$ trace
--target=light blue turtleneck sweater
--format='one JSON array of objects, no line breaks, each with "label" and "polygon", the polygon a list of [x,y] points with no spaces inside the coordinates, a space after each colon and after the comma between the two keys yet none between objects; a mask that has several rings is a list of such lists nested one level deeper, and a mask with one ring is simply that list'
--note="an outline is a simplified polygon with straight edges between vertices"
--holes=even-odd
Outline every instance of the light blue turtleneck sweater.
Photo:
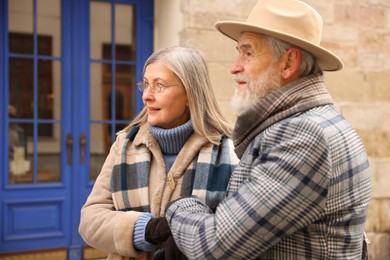
[{"label": "light blue turtleneck sweater", "polygon": [[175,160],[178,154],[185,143],[193,132],[192,124],[191,119],[184,124],[172,129],[164,129],[150,125],[149,127],[151,132],[158,142],[160,146],[164,161],[166,170],[166,174],[168,172]]}]

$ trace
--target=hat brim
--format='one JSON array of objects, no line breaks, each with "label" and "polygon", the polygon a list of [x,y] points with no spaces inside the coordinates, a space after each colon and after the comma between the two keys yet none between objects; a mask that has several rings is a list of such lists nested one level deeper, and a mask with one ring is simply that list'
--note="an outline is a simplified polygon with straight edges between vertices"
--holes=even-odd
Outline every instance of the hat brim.
[{"label": "hat brim", "polygon": [[285,33],[276,31],[271,29],[263,28],[258,26],[243,22],[227,21],[222,21],[215,24],[216,29],[220,31],[223,34],[236,41],[238,40],[242,32],[252,32],[259,33],[271,36],[287,42],[303,49],[309,52],[315,56],[318,64],[322,70],[327,71],[337,71],[343,69],[343,62],[336,55],[322,47],[318,45],[315,45],[305,40],[289,35]]}]

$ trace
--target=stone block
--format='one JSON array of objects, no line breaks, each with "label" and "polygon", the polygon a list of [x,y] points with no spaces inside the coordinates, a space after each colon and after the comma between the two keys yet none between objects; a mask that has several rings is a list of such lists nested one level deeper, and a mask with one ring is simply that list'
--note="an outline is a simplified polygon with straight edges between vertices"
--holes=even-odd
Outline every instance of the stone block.
[{"label": "stone block", "polygon": [[388,31],[380,30],[376,30],[372,28],[368,28],[364,29],[361,29],[359,34],[360,36],[357,42],[359,53],[359,62],[361,69],[367,70],[369,69],[378,71],[389,70],[390,66],[390,60],[389,62],[390,53],[390,49],[387,47],[390,46],[390,35]]},{"label": "stone block", "polygon": [[381,130],[386,131],[390,130],[390,104],[385,103],[379,104],[371,103],[359,104],[345,103],[339,102],[338,106],[340,111],[351,124],[355,128],[361,129],[362,130],[366,129],[369,131],[365,134],[369,134],[372,129],[373,133]]},{"label": "stone block", "polygon": [[373,198],[370,203],[370,204],[368,212],[368,216],[366,224],[366,228],[367,232],[386,233],[390,233],[390,199],[377,199]]},{"label": "stone block", "polygon": [[213,14],[207,13],[187,13],[184,17],[184,23],[186,28],[199,28],[204,29],[213,30],[217,31],[214,26],[214,24],[218,21],[223,19],[219,18],[224,15],[217,15],[220,13],[211,13]]},{"label": "stone block", "polygon": [[370,51],[373,53],[384,53],[382,52],[389,53],[390,49],[386,47],[388,47],[390,43],[390,35],[387,31],[377,30],[367,29],[363,29],[365,30],[360,30],[359,43],[359,48],[365,50]]},{"label": "stone block", "polygon": [[[335,23],[328,25],[324,25],[322,41],[329,42],[340,42],[347,43],[356,42],[359,38],[359,30],[356,28],[350,26],[346,26],[339,24],[333,24]],[[345,44],[341,45],[346,47]]]},{"label": "stone block", "polygon": [[226,14],[226,16],[233,15],[233,16],[244,13],[247,9],[243,7],[247,5],[252,6],[258,1],[250,0],[248,4],[243,2],[242,0],[228,0],[230,1],[220,0],[211,1],[209,0],[182,0],[182,8],[183,12],[196,13],[208,12],[215,11]]},{"label": "stone block", "polygon": [[325,82],[328,89],[333,98],[337,102],[360,102],[365,101],[366,90],[367,90],[369,84],[365,76],[362,72],[346,69],[336,73],[332,72],[325,73]]},{"label": "stone block", "polygon": [[314,8],[321,16],[323,20],[324,24],[334,23],[334,3],[333,5],[332,1],[327,1],[309,0],[303,0],[303,2],[305,2]]},{"label": "stone block", "polygon": [[[388,30],[390,30],[390,19],[388,19]],[[390,9],[387,14],[388,17],[390,17]],[[388,4],[390,4],[390,1],[388,1]],[[383,0],[386,1],[388,0]]]},{"label": "stone block", "polygon": [[234,125],[234,124],[236,120],[236,116],[234,112],[231,108],[230,103],[230,99],[225,99],[227,100],[218,100],[218,104],[220,107],[222,111],[222,112],[226,119]]},{"label": "stone block", "polygon": [[370,51],[360,50],[359,56],[359,60],[358,60],[360,68],[366,70],[381,70],[386,68],[387,69],[386,65],[387,61],[385,59],[386,56],[382,53],[377,53]]},{"label": "stone block", "polygon": [[386,233],[367,233],[367,236],[369,240],[370,241],[368,245],[369,259],[378,260],[389,260],[390,258],[390,234]]},{"label": "stone block", "polygon": [[359,27],[383,29],[387,28],[387,14],[385,9],[379,6],[369,6],[361,4],[346,4],[337,3],[335,6],[335,23],[354,26]]},{"label": "stone block", "polygon": [[236,48],[235,50],[236,43],[232,40],[223,35],[216,30],[204,30],[190,29],[186,29],[181,32],[181,44],[195,46],[201,48],[204,52],[207,60],[211,62],[223,62],[232,63],[236,57]]},{"label": "stone block", "polygon": [[371,157],[385,159],[390,158],[390,131],[386,131],[381,129],[357,129],[357,132],[362,140],[366,149],[368,156]]},{"label": "stone block", "polygon": [[229,68],[230,64],[226,63],[209,63],[209,67],[211,82],[213,86],[214,92],[215,92],[218,99],[223,99],[227,100],[228,99],[230,100],[234,93],[236,87],[231,74],[230,75]]},{"label": "stone block", "polygon": [[332,39],[323,40],[321,43],[321,46],[327,49],[335,54],[342,60],[344,64],[344,68],[342,71],[334,72],[328,72],[332,74],[337,74],[337,75],[347,69],[351,70],[354,69],[354,70],[358,69],[359,63],[359,49],[355,41],[345,41],[338,39],[339,35],[337,35],[337,30],[336,33],[331,35]]},{"label": "stone block", "polygon": [[229,71],[231,63],[209,63],[209,68],[211,81],[218,103],[220,106],[223,113],[229,121],[233,123],[236,119],[236,115],[232,110],[230,106],[230,101],[234,93],[235,89],[235,84]]},{"label": "stone block", "polygon": [[[379,71],[371,71],[366,73],[367,80],[368,84],[368,89],[365,90],[367,97],[366,101],[373,102],[381,102],[384,104],[390,104],[390,90],[389,86],[390,78],[390,69],[386,71],[385,70]],[[389,64],[388,66],[390,67],[390,63],[389,61],[385,61]],[[389,45],[390,47],[390,42]]]},{"label": "stone block", "polygon": [[378,160],[371,158],[370,159],[370,165],[372,180],[372,198],[385,199],[390,199],[390,191],[389,187],[390,181],[390,158],[386,160],[387,159]]},{"label": "stone block", "polygon": [[386,0],[368,0],[366,1],[368,5],[371,5],[383,7],[390,7],[390,1]]}]

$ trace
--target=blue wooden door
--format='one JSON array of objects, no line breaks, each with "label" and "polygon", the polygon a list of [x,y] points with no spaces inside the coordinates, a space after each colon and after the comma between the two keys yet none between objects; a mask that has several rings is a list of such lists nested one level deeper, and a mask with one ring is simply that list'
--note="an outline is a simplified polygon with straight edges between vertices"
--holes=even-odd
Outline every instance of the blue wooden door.
[{"label": "blue wooden door", "polygon": [[56,248],[68,248],[68,259],[80,259],[84,243],[78,233],[79,212],[91,189],[118,130],[127,124],[142,107],[140,95],[136,90],[135,83],[141,79],[143,61],[152,53],[153,39],[153,0],[109,0],[105,1],[81,0],[9,0],[0,2],[0,74],[0,112],[1,116],[0,135],[0,188],[1,196],[0,253]]}]

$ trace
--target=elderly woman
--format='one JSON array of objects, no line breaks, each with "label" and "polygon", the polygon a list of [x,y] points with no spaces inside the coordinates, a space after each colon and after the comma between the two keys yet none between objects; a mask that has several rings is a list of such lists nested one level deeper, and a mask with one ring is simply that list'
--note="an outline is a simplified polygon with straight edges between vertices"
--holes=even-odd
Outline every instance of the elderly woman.
[{"label": "elderly woman", "polygon": [[98,177],[91,193],[82,209],[79,231],[84,240],[91,246],[109,253],[108,259],[126,259],[130,257],[138,259],[150,259],[161,245],[158,232],[164,232],[169,235],[170,231],[164,216],[167,205],[171,201],[184,196],[196,195],[213,210],[224,197],[230,176],[238,161],[231,139],[231,126],[223,116],[217,104],[210,82],[208,70],[204,57],[195,49],[184,47],[171,47],[155,51],[146,62],[143,71],[143,81],[137,84],[139,89],[143,92],[142,98],[145,106],[138,116],[122,131],[118,133],[117,139],[113,145]]}]

